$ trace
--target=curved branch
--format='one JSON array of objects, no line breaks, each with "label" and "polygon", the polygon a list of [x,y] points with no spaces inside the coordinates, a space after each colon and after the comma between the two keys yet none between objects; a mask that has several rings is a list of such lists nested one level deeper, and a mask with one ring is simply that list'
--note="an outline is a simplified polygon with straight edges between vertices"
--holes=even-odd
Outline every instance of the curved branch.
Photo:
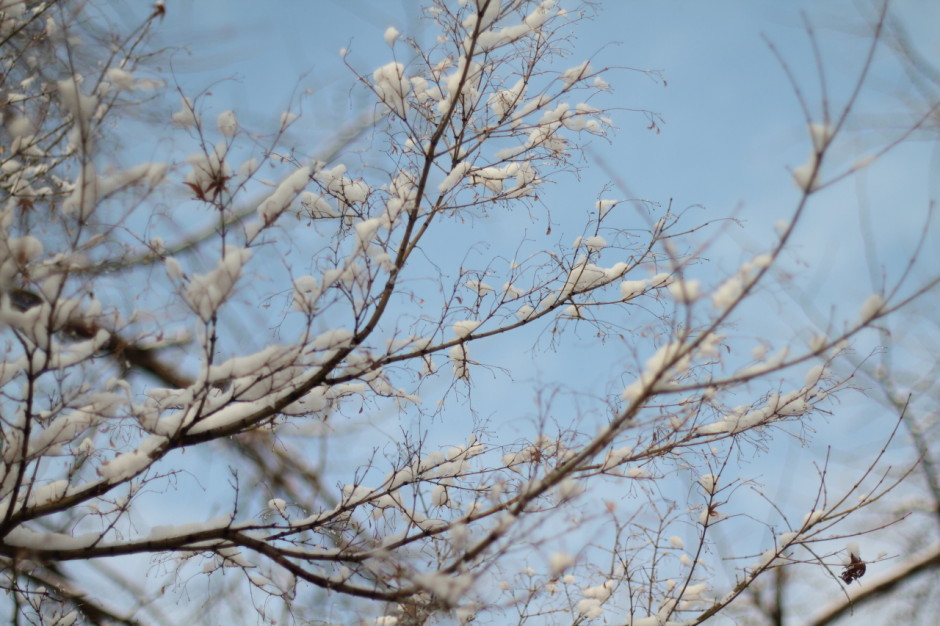
[{"label": "curved branch", "polygon": [[940,544],[935,546],[877,579],[872,580],[864,586],[849,589],[847,598],[843,596],[837,604],[830,605],[822,611],[813,619],[807,622],[807,626],[823,626],[831,624],[844,615],[850,613],[861,605],[880,598],[893,591],[920,573],[940,567]]}]

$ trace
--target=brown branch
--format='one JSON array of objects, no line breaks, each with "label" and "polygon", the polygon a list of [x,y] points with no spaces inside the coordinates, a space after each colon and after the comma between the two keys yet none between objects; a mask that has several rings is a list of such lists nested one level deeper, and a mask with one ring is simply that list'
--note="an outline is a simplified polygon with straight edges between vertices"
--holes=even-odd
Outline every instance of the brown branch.
[{"label": "brown branch", "polygon": [[931,549],[913,557],[910,561],[899,566],[895,569],[878,578],[868,580],[862,587],[853,587],[848,590],[848,598],[843,598],[839,603],[829,606],[813,619],[807,622],[807,626],[822,626],[834,623],[839,618],[862,605],[878,599],[892,592],[918,574],[940,567],[940,545],[935,545]]},{"label": "brown branch", "polygon": [[142,622],[106,606],[97,599],[92,599],[86,591],[76,587],[74,582],[54,566],[33,570],[27,573],[20,572],[22,576],[51,590],[47,593],[59,596],[72,605],[92,624],[123,624],[127,626],[139,626]]}]

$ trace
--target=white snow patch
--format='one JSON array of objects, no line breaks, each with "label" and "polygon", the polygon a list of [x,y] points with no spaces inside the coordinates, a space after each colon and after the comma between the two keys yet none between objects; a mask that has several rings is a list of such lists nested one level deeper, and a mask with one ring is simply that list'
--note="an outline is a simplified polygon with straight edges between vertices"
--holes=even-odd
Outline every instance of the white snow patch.
[{"label": "white snow patch", "polygon": [[473,320],[465,320],[454,323],[452,329],[456,337],[462,339],[468,336],[479,327],[482,323],[481,321]]}]

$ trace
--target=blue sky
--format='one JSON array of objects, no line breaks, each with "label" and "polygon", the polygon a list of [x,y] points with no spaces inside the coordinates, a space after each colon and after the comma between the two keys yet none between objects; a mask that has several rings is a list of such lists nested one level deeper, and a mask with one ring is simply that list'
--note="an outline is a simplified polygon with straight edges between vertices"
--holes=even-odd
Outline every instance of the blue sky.
[{"label": "blue sky", "polygon": [[[592,56],[595,66],[628,67],[663,71],[668,88],[631,71],[612,71],[608,80],[616,89],[605,105],[653,110],[666,120],[659,135],[645,130],[642,116],[623,112],[613,116],[620,129],[610,146],[595,141],[594,148],[637,196],[662,203],[672,197],[675,208],[703,204],[709,216],[736,216],[747,221],[738,241],[767,242],[769,227],[789,211],[799,195],[785,171],[803,162],[810,144],[796,98],[767,42],[772,41],[792,67],[809,99],[815,102],[817,76],[801,13],[813,23],[822,48],[834,109],[840,106],[859,69],[867,40],[857,32],[872,10],[859,2],[628,2],[599,2],[598,18],[578,25],[571,63]],[[392,57],[381,35],[391,25],[420,41],[428,28],[418,17],[420,3],[356,0],[340,2],[283,1],[270,3],[228,1],[172,2],[160,34],[168,43],[184,45],[192,54],[174,54],[173,66],[182,85],[196,93],[211,85],[210,105],[222,110],[237,102],[240,117],[248,123],[272,124],[298,84],[311,91],[300,127],[310,134],[311,153],[329,132],[370,106],[337,53],[341,47],[350,47],[349,63],[366,75]],[[856,223],[854,190],[844,189],[827,209],[814,215],[812,232],[806,232],[804,254],[820,254],[823,241],[832,252],[831,231]],[[901,110],[901,76],[887,58],[869,85],[862,103],[880,116],[871,124],[884,124],[883,115]],[[896,243],[924,221],[927,187],[907,187],[901,199],[891,187],[891,224],[901,235],[888,234]],[[917,34],[937,22],[939,8],[929,3],[895,2],[895,11],[917,17],[907,22],[916,41],[936,48],[937,42]],[[908,174],[925,179],[930,162],[917,147],[906,147],[907,158],[890,159],[878,169],[889,179]],[[610,180],[588,162],[578,189],[598,189]],[[864,154],[866,138],[861,134],[844,148],[847,163]],[[874,209],[883,202],[876,175],[866,181]],[[568,183],[559,185],[555,206],[565,206]],[[835,242],[841,253],[848,242]]]}]

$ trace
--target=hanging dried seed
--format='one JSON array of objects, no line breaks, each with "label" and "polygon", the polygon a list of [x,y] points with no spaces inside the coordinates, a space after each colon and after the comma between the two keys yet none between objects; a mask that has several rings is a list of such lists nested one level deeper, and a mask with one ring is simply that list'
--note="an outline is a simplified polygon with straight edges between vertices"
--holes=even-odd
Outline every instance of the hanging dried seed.
[{"label": "hanging dried seed", "polygon": [[840,576],[843,581],[847,584],[849,584],[855,580],[860,579],[866,572],[866,565],[859,557],[854,554],[850,554],[850,563],[845,566]]}]

